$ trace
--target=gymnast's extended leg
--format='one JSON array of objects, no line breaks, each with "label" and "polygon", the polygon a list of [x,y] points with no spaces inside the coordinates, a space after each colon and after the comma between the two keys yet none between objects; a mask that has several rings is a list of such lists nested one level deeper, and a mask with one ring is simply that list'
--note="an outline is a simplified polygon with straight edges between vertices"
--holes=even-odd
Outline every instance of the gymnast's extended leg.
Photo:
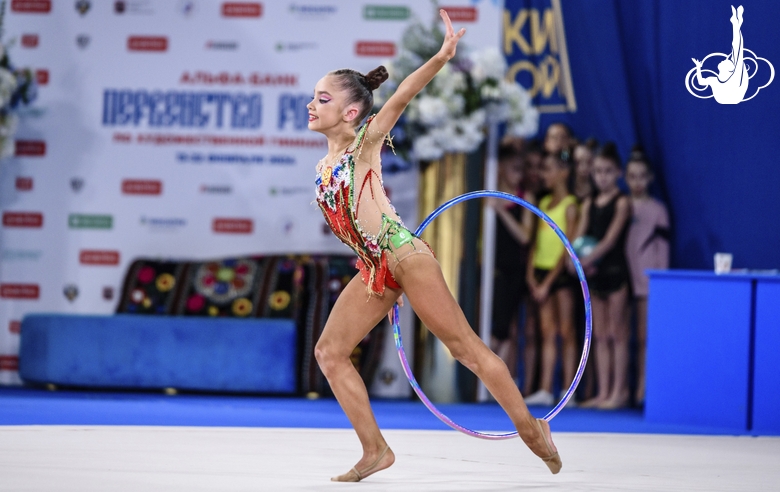
[{"label": "gymnast's extended leg", "polygon": [[333,392],[356,432],[363,448],[363,456],[351,471],[332,480],[341,481],[357,481],[392,465],[394,461],[394,457],[379,429],[370,405],[366,386],[349,358],[353,350],[366,335],[389,311],[400,294],[400,290],[387,288],[384,297],[367,297],[366,287],[358,273],[348,284],[338,298],[315,349],[315,356]]},{"label": "gymnast's extended leg", "polygon": [[[394,273],[396,279],[402,287],[414,310],[423,322],[447,347],[453,356],[478,376],[508,415],[517,429],[519,435],[534,454],[544,459],[556,453],[549,431],[549,425],[543,421],[539,422],[530,414],[518,389],[512,380],[507,366],[483,343],[470,326],[459,306],[448,289],[437,261],[431,255],[415,254],[398,263]],[[556,454],[553,462],[545,460],[554,474],[560,469],[560,461]]]}]

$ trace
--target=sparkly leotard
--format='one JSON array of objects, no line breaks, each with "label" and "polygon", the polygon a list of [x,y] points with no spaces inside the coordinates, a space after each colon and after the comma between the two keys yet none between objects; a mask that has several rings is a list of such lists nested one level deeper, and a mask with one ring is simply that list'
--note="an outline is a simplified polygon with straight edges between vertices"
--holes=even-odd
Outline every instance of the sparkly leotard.
[{"label": "sparkly leotard", "polygon": [[[398,264],[411,255],[417,253],[433,254],[430,247],[422,240],[406,228],[387,198],[382,185],[380,151],[387,134],[378,130],[369,129],[372,116],[359,131],[354,142],[334,165],[322,161],[317,165],[316,184],[316,200],[330,228],[337,237],[355,251],[359,258],[357,264],[369,295],[383,296],[385,286],[400,288],[393,275]],[[355,196],[355,182],[362,183]]]}]

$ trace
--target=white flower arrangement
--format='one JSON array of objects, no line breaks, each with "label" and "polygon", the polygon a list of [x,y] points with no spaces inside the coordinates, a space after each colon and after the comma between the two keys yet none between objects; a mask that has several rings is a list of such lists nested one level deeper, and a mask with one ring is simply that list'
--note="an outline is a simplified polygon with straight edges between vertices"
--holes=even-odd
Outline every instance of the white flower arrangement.
[{"label": "white flower arrangement", "polygon": [[[37,85],[34,75],[29,68],[14,68],[9,59],[8,50],[14,43],[13,39],[9,43],[5,44],[0,41],[0,159],[12,156],[15,150],[14,136],[18,127],[19,119],[17,114],[21,108],[30,104],[37,96]],[[4,4],[0,9],[0,38],[2,38],[2,29],[4,9]]]},{"label": "white flower arrangement", "polygon": [[[530,136],[537,132],[539,115],[526,91],[517,82],[506,80],[507,63],[498,48],[486,48],[464,56],[459,54],[447,64],[409,105],[394,130],[396,147],[402,152],[411,150],[411,157],[422,161],[439,159],[446,153],[467,153],[476,150],[484,140],[487,125],[495,123],[507,123],[507,132],[515,136]],[[401,51],[396,58],[385,63],[390,78],[375,94],[375,110],[379,109],[406,77],[437,53],[443,39],[443,34],[436,24],[429,30],[418,21],[412,23],[404,33]],[[466,51],[461,43],[460,51]]]}]

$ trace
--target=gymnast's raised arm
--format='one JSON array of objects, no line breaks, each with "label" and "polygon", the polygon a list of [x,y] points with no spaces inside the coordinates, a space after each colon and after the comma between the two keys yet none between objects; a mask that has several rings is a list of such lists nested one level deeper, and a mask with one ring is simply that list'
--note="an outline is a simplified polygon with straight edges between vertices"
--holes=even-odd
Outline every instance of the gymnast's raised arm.
[{"label": "gymnast's raised arm", "polygon": [[402,113],[411,100],[424,88],[450,59],[455,55],[457,43],[465,33],[465,29],[461,29],[455,34],[450,20],[445,10],[441,9],[440,14],[446,26],[445,38],[440,51],[424,64],[403,80],[396,91],[388,100],[374,118],[374,124],[381,132],[389,132],[395,124]]}]

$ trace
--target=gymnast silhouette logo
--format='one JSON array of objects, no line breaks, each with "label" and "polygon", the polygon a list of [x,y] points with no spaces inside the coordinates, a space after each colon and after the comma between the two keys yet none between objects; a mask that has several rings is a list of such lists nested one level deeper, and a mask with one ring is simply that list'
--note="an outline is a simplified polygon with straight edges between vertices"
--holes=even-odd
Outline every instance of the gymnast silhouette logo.
[{"label": "gymnast silhouette logo", "polygon": [[[730,20],[732,27],[732,49],[731,54],[727,55],[723,53],[711,53],[702,60],[692,59],[695,65],[686,75],[685,82],[687,90],[695,97],[704,99],[712,97],[720,104],[736,104],[754,98],[760,90],[768,86],[774,78],[774,66],[766,59],[758,56],[752,51],[744,47],[744,41],[741,31],[744,9],[741,5],[736,9],[731,6],[732,14]],[[749,82],[759,73],[759,67],[762,61],[768,69],[768,78],[763,74],[767,69],[762,69],[762,79],[767,81],[759,86],[760,81]],[[710,58],[710,66],[720,59],[717,65],[717,72],[704,66]],[[707,94],[710,88],[712,93]]]}]

